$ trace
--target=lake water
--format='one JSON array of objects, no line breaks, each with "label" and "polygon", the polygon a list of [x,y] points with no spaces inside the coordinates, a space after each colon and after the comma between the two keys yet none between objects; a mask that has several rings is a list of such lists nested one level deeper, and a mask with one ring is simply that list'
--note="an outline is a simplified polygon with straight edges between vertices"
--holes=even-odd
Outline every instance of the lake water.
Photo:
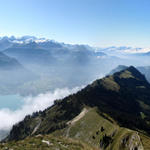
[{"label": "lake water", "polygon": [[0,95],[0,109],[4,108],[8,108],[12,110],[15,110],[19,108],[24,104],[23,97],[22,97],[18,95]]}]

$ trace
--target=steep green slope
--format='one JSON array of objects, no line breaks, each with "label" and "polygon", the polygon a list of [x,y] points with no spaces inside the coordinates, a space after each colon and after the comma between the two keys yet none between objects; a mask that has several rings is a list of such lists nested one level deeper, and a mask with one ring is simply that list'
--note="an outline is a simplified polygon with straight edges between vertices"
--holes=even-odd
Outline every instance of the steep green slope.
[{"label": "steep green slope", "polygon": [[[42,112],[35,113],[31,116],[27,116],[24,120],[16,125],[14,125],[9,135],[6,140],[7,141],[24,139],[25,137],[41,134],[49,134],[55,131],[62,131],[62,135],[69,137],[82,140],[83,141],[97,147],[100,145],[106,149],[111,143],[111,147],[115,146],[117,150],[119,146],[120,147],[126,149],[123,144],[116,146],[116,141],[120,142],[120,137],[125,137],[126,144],[128,141],[131,148],[130,141],[133,145],[134,139],[138,140],[139,138],[138,133],[124,128],[129,128],[146,134],[150,134],[150,84],[146,80],[144,76],[137,70],[133,67],[130,67],[122,71],[106,77],[102,79],[95,81],[82,90],[75,94],[71,95],[67,97],[62,100],[57,100],[54,105]],[[84,113],[88,114],[86,118],[76,118],[79,122],[73,121],[72,119],[79,115],[83,115]],[[104,134],[99,135],[99,131],[101,128],[105,130]],[[82,125],[81,123],[82,119],[85,119]],[[89,112],[88,108],[92,109]],[[76,123],[72,124],[72,121]],[[93,110],[95,107],[96,111]]]},{"label": "steep green slope", "polygon": [[150,138],[140,133],[140,134],[136,131],[131,130],[126,128],[119,127],[115,121],[112,118],[105,114],[99,114],[98,110],[97,108],[93,108],[85,107],[80,114],[71,120],[72,121],[67,122],[68,126],[63,129],[59,130],[57,130],[54,132],[48,135],[43,135],[39,134],[35,136],[31,136],[19,141],[13,141],[6,143],[4,143],[0,144],[0,149],[12,149],[16,150],[23,149],[40,149],[45,150],[49,149],[51,150],[55,149],[70,150],[70,149],[75,150],[96,150],[100,149],[111,150],[127,150],[131,149],[136,150],[147,150],[150,148],[149,143],[150,145]]},{"label": "steep green slope", "polygon": [[119,127],[119,126],[112,118],[105,114],[100,115],[97,109],[95,108],[88,108],[86,113],[78,120],[74,121],[74,119],[73,118],[72,123],[70,122],[69,126],[64,129],[55,131],[52,135],[58,136],[62,135],[65,137],[70,137],[70,138],[83,141],[96,148],[106,149],[109,150],[113,149],[114,150],[123,150],[131,148],[138,148],[143,147],[142,143],[138,134],[138,132],[125,128]]},{"label": "steep green slope", "polygon": [[[83,109],[82,113],[81,113],[75,118],[69,122],[67,127],[61,130],[58,130],[53,133],[55,136],[62,135],[66,137],[70,137],[72,138],[79,139],[94,146],[99,146],[99,141],[105,134],[110,135],[118,129],[119,127],[112,119],[105,114],[103,114],[99,115],[98,110],[95,108],[85,108],[87,109]],[[79,116],[83,116],[82,117],[78,119]],[[85,111],[84,115],[81,114]]]}]

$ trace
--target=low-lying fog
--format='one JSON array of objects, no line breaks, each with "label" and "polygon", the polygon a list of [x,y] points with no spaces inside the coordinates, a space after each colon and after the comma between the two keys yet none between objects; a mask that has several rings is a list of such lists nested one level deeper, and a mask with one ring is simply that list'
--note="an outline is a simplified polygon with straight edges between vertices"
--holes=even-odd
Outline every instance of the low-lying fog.
[{"label": "low-lying fog", "polygon": [[[11,96],[15,98],[16,97],[18,102],[14,101],[14,105],[21,102],[23,104],[18,106],[20,107],[14,109],[14,107],[12,108],[11,104],[9,107],[9,102],[7,102],[8,106],[3,108],[0,108],[0,133],[6,131],[6,132],[10,130],[12,126],[23,119],[26,115],[31,114],[34,112],[38,111],[43,110],[52,105],[53,105],[55,99],[61,99],[67,96],[76,92],[82,88],[84,87],[76,87],[72,89],[65,88],[63,89],[57,89],[52,92],[48,92],[44,94],[38,94],[40,95],[33,97],[35,96],[22,97],[14,95]],[[8,98],[6,99],[10,101],[12,100],[11,97],[6,96]],[[1,100],[1,103],[3,105],[2,103],[5,103],[5,101]],[[0,137],[1,139],[1,134]],[[4,95],[3,97],[5,97]],[[20,101],[19,99],[20,97]]]}]

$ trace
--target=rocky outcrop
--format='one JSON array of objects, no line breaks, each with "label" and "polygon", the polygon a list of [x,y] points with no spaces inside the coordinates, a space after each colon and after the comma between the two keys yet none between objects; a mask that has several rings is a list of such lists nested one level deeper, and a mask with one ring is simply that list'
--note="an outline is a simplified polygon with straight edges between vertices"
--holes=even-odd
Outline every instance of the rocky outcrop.
[{"label": "rocky outcrop", "polygon": [[141,142],[140,137],[138,134],[138,132],[136,132],[130,135],[126,135],[121,141],[120,145],[120,149],[127,150],[125,149],[130,150],[144,150],[143,146]]}]

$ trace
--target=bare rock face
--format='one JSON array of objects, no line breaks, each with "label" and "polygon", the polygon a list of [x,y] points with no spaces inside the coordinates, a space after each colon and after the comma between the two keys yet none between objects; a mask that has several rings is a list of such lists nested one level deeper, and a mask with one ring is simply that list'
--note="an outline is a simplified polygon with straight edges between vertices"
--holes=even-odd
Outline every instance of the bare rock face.
[{"label": "bare rock face", "polygon": [[120,145],[120,149],[127,150],[144,150],[143,146],[141,142],[140,137],[138,134],[138,132],[136,132],[130,135],[125,136],[121,141]]}]

